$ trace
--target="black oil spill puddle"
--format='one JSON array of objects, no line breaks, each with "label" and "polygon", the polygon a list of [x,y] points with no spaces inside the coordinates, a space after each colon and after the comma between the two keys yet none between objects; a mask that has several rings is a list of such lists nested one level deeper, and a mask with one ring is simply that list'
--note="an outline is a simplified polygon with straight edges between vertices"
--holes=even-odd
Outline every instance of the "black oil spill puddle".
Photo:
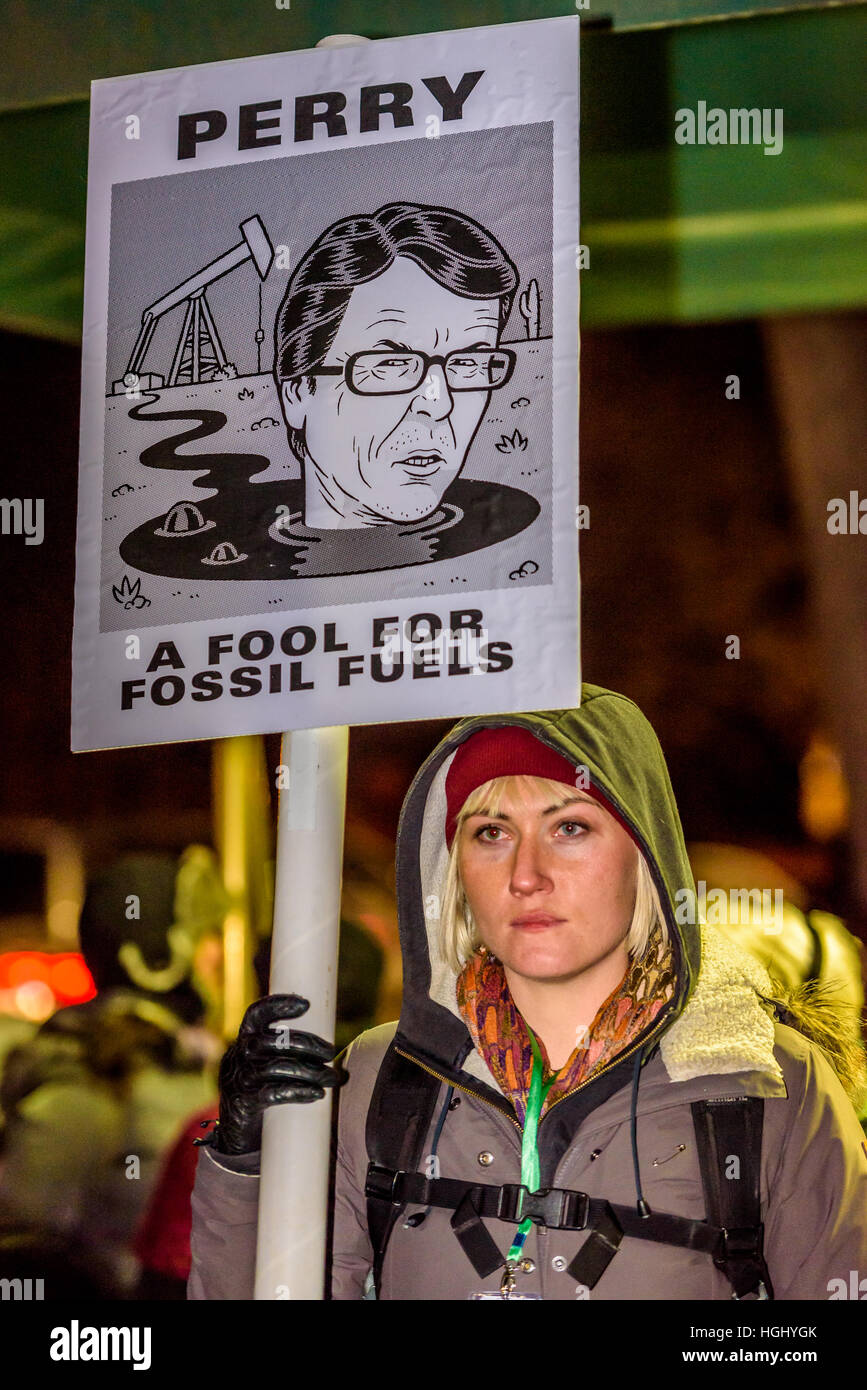
[{"label": "black oil spill puddle", "polygon": [[139,526],[124,538],[118,550],[125,564],[145,572],[176,578],[252,580],[334,576],[369,572],[455,558],[510,538],[525,529],[540,513],[538,500],[516,488],[474,480],[454,479],[435,511],[419,522],[394,522],[349,530],[321,530],[303,526],[304,485],[302,478],[255,484],[252,479],[269,468],[270,460],[263,455],[235,453],[178,455],[177,446],[218,433],[228,422],[222,411],[194,409],[141,413],[153,400],[152,396],[129,411],[130,418],[150,421],[193,420],[199,423],[141,451],[140,462],[147,467],[190,471],[202,469],[190,488],[216,489],[216,495],[204,498],[181,497],[167,512]]}]

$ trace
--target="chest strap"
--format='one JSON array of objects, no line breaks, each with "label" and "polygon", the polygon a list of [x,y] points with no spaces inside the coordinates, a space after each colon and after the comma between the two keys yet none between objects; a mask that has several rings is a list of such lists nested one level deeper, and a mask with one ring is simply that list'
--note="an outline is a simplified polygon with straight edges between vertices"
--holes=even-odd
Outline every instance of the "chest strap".
[{"label": "chest strap", "polygon": [[[515,1224],[527,1218],[549,1229],[570,1231],[595,1230],[613,1213],[621,1235],[660,1241],[714,1254],[734,1234],[700,1221],[659,1212],[643,1218],[634,1207],[613,1204],[576,1190],[553,1188],[531,1192],[519,1184],[487,1185],[446,1178],[427,1178],[423,1173],[391,1170],[372,1164],[368,1168],[365,1196],[400,1206],[414,1204],[455,1210],[452,1225],[461,1239],[459,1227],[487,1217]],[[503,1266],[503,1257],[491,1240],[491,1251],[482,1268],[471,1255],[470,1259],[481,1278]]]},{"label": "chest strap", "polygon": [[400,1208],[408,1203],[455,1210],[450,1224],[479,1277],[485,1278],[504,1266],[504,1258],[481,1219],[487,1217],[515,1224],[526,1218],[551,1230],[579,1231],[588,1229],[592,1232],[569,1267],[569,1274],[591,1289],[598,1281],[625,1236],[669,1244],[708,1253],[724,1266],[734,1259],[742,1267],[761,1256],[763,1228],[728,1229],[668,1213],[653,1212],[643,1217],[634,1206],[617,1205],[576,1190],[553,1188],[531,1192],[519,1184],[487,1185],[446,1178],[427,1178],[423,1173],[394,1170],[370,1163],[365,1188],[366,1197]]},{"label": "chest strap", "polygon": [[446,1178],[429,1178],[420,1172],[393,1171],[371,1163],[368,1170],[365,1192],[368,1197],[380,1198],[397,1205],[415,1204],[456,1210],[469,1192],[479,1217],[495,1218],[514,1224],[527,1218],[550,1229],[576,1231],[592,1228],[608,1207],[624,1216],[623,1233],[649,1239],[660,1239],[656,1234],[642,1234],[664,1222],[665,1231],[684,1238],[668,1241],[711,1253],[716,1247],[721,1232],[701,1221],[655,1213],[649,1218],[641,1218],[634,1207],[618,1206],[576,1190],[556,1188],[542,1189],[532,1192],[520,1184],[487,1185]]}]

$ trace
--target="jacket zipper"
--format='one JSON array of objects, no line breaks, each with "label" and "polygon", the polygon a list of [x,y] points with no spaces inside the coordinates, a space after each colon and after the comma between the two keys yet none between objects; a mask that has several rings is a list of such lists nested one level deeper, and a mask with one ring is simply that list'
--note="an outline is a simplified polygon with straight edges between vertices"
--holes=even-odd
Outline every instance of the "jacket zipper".
[{"label": "jacket zipper", "polygon": [[416,1057],[398,1048],[394,1050],[400,1055],[411,1061],[443,1083],[477,1099],[488,1105],[509,1120],[517,1129],[519,1133],[523,1133],[522,1128],[516,1116],[507,1114],[505,1110],[493,1102],[475,1091],[460,1084],[444,1076],[420,1061]]},{"label": "jacket zipper", "polygon": [[559,1103],[579,1091],[584,1087],[634,1053],[639,1047],[643,1048],[649,1044],[665,1015],[657,1021],[657,1025],[653,1032],[640,1043],[635,1044],[620,1054],[610,1063],[566,1094],[555,1099],[546,1114],[540,1121],[540,1125],[550,1112]]},{"label": "jacket zipper", "polygon": [[621,1053],[610,1063],[565,1094],[556,1098],[540,1121],[540,1126],[542,1121],[555,1108],[557,1104],[572,1096],[631,1055],[641,1046],[643,1046],[651,1039],[647,1038],[643,1044],[637,1044]]}]

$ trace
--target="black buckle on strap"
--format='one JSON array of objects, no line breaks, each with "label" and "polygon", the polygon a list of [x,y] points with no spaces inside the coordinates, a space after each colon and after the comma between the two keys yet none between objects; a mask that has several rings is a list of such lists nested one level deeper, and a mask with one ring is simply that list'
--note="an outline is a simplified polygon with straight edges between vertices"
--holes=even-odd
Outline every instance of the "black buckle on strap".
[{"label": "black buckle on strap", "polygon": [[497,1217],[509,1222],[518,1222],[524,1219],[524,1205],[528,1195],[527,1188],[519,1184],[503,1184],[500,1188],[497,1197],[497,1206],[496,1213]]},{"label": "black buckle on strap", "polygon": [[565,1189],[551,1188],[530,1192],[526,1187],[516,1184],[505,1184],[500,1188],[496,1214],[500,1219],[519,1222],[527,1219],[552,1229],[582,1230],[586,1227],[589,1209],[589,1199],[586,1193]]},{"label": "black buckle on strap", "polygon": [[376,1165],[369,1164],[365,1188],[365,1196],[382,1199],[397,1205],[401,1204],[402,1200],[397,1194],[397,1189],[400,1181],[404,1175],[401,1171],[396,1171]]},{"label": "black buckle on strap", "polygon": [[586,1193],[567,1189],[550,1188],[528,1194],[525,1212],[531,1219],[553,1229],[583,1230],[587,1224],[589,1209],[589,1198]]}]

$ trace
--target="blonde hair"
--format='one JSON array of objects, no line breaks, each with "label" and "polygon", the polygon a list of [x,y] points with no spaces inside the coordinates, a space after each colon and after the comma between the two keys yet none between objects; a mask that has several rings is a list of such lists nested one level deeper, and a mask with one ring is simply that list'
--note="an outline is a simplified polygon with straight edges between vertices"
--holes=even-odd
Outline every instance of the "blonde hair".
[{"label": "blonde hair", "polygon": [[[575,790],[561,781],[511,774],[489,780],[470,793],[457,816],[456,829],[450,852],[440,919],[440,947],[444,959],[457,973],[482,943],[462,883],[459,865],[459,848],[463,823],[473,814],[497,816],[501,813],[501,801],[513,788],[519,795],[529,790],[528,782],[550,795],[552,805],[563,806],[574,799]],[[654,925],[658,924],[664,940],[669,939],[657,889],[645,858],[636,845],[637,868],[635,901],[626,943],[630,959],[640,959],[645,953]]]}]

